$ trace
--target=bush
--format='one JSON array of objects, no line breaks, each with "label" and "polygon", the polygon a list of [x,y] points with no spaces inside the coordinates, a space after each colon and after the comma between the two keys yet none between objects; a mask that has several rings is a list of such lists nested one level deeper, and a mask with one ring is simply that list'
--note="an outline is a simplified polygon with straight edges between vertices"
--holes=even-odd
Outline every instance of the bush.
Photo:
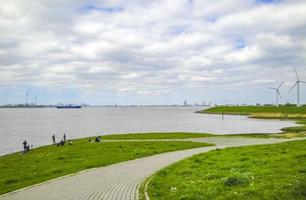
[{"label": "bush", "polygon": [[224,185],[229,186],[234,186],[247,185],[251,182],[250,181],[247,177],[241,176],[232,176],[227,178],[226,178],[224,182]]}]

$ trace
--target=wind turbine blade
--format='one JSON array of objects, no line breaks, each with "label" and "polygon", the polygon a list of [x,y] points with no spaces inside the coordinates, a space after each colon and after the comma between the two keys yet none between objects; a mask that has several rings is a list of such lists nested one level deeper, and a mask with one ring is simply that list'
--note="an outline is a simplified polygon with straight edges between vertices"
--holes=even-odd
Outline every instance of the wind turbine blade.
[{"label": "wind turbine blade", "polygon": [[289,93],[296,87],[297,83],[298,82],[296,82],[289,91]]},{"label": "wind turbine blade", "polygon": [[294,71],[296,75],[297,80],[299,80],[299,77],[295,67],[293,67]]},{"label": "wind turbine blade", "polygon": [[284,83],[286,81],[283,81],[279,86],[277,89],[280,89]]},{"label": "wind turbine blade", "polygon": [[280,92],[278,90],[277,93],[278,94],[281,99],[282,97],[282,96]]},{"label": "wind turbine blade", "polygon": [[306,83],[305,81],[299,81],[302,83]]}]

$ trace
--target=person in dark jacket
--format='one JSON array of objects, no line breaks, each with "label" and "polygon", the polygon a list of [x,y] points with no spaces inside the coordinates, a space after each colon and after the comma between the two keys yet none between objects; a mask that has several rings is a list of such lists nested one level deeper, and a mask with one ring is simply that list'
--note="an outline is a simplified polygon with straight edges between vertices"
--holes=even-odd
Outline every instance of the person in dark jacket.
[{"label": "person in dark jacket", "polygon": [[27,142],[28,141],[24,140],[23,144],[24,150],[24,154],[27,150]]},{"label": "person in dark jacket", "polygon": [[53,133],[52,138],[53,144],[56,144],[55,135]]}]

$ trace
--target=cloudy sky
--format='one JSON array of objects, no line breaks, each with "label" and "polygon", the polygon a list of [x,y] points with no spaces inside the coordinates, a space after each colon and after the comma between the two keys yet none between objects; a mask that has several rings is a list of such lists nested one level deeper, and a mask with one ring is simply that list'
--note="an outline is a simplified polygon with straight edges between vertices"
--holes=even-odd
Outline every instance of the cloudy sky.
[{"label": "cloudy sky", "polygon": [[[25,102],[25,92],[29,91],[31,102],[37,95],[39,103],[79,103],[84,102],[95,105],[114,104],[182,104],[185,99],[191,103],[209,101],[216,103],[273,103],[276,95],[266,87],[277,87],[282,81],[286,81],[281,90],[283,97],[281,102],[295,102],[296,91],[287,93],[296,80],[292,67],[295,66],[301,78],[306,81],[306,0],[152,0],[107,0],[103,1],[59,0],[0,0],[0,104]],[[301,88],[301,101],[306,104],[306,83]]]}]

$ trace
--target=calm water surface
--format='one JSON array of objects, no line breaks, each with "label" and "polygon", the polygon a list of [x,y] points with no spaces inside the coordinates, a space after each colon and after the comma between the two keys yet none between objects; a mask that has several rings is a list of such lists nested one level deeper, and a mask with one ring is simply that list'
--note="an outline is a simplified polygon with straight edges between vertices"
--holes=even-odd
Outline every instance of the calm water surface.
[{"label": "calm water surface", "polygon": [[294,122],[288,121],[251,119],[243,116],[225,116],[224,120],[218,115],[198,114],[193,112],[202,109],[198,107],[90,107],[79,109],[58,109],[54,108],[0,109],[0,155],[22,150],[22,143],[25,138],[26,140],[35,147],[51,143],[51,135],[55,134],[58,139],[62,137],[65,132],[68,139],[105,134],[143,132],[159,132],[163,131],[168,132],[178,131],[187,132],[202,132],[219,134],[242,133],[267,133],[278,132],[282,127],[294,126]]}]

